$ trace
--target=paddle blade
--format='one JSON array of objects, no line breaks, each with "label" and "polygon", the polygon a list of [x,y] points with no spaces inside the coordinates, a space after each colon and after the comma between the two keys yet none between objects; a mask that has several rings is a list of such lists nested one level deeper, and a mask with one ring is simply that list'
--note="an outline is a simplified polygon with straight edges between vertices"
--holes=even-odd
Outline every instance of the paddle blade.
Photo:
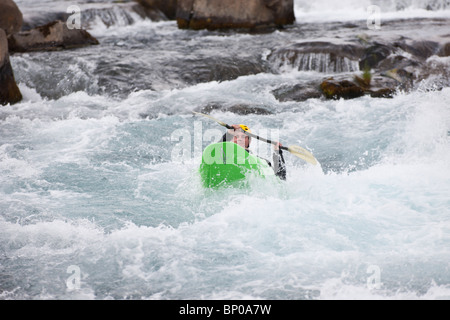
[{"label": "paddle blade", "polygon": [[308,151],[298,146],[294,145],[292,146],[290,146],[287,148],[289,152],[298,157],[314,165],[318,164],[317,163],[317,161],[313,155]]}]

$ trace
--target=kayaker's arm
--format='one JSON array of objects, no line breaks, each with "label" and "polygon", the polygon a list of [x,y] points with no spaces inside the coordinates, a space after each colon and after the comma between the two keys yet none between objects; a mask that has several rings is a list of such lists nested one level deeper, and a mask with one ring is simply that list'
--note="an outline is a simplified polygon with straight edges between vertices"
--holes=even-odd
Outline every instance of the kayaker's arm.
[{"label": "kayaker's arm", "polygon": [[218,142],[231,142],[233,139],[233,135],[232,135],[227,132],[226,132]]},{"label": "kayaker's arm", "polygon": [[283,153],[281,149],[277,150],[274,150],[273,155],[273,162],[274,164],[273,168],[276,176],[277,176],[282,180],[286,180],[286,167],[284,158]]},{"label": "kayaker's arm", "polygon": [[[281,148],[282,146],[279,142],[278,144],[274,146],[274,150],[272,158],[273,160],[273,164],[269,161],[265,159],[264,160],[273,168],[275,175],[279,177],[282,180],[286,180],[286,167],[284,158],[283,153]],[[220,141],[221,142],[225,142],[230,141],[233,139],[233,135],[228,132],[231,130],[227,130],[227,131],[222,137]]]},{"label": "kayaker's arm", "polygon": [[229,131],[228,129],[224,135],[223,135],[221,140],[219,141],[222,142],[228,142],[233,140],[234,134],[233,136],[233,131],[240,129],[239,125],[232,125],[231,127],[230,125]]}]

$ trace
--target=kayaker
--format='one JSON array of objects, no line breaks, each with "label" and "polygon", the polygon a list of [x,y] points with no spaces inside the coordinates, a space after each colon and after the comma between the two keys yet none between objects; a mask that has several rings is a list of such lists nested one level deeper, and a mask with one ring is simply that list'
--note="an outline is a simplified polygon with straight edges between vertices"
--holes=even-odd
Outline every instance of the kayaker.
[{"label": "kayaker", "polygon": [[[246,125],[232,124],[233,129],[228,129],[226,133],[223,135],[222,140],[224,142],[228,141],[233,142],[243,147],[246,151],[250,153],[249,147],[251,142],[251,137],[245,134],[245,132],[242,128],[244,127],[247,131],[251,133],[251,131]],[[266,159],[260,158],[266,161],[273,168],[275,175],[279,177],[282,180],[286,180],[286,169],[285,162],[282,151],[280,148],[282,145],[279,141],[274,146],[274,151],[272,156],[274,165]]]}]

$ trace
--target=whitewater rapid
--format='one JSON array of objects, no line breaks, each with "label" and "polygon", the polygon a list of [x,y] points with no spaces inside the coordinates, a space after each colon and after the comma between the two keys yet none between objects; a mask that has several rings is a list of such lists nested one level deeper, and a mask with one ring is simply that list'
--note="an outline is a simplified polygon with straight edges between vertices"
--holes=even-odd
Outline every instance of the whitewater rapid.
[{"label": "whitewater rapid", "polygon": [[[271,35],[226,34],[177,30],[175,22],[139,21],[128,26],[94,24],[91,30],[104,46],[115,51],[93,48],[61,52],[16,55],[11,59],[24,101],[0,109],[0,299],[407,299],[450,299],[450,87],[437,88],[426,83],[413,92],[400,92],[391,99],[360,98],[349,100],[309,99],[301,102],[276,100],[272,92],[282,84],[293,85],[323,78],[325,74],[288,69],[275,73],[264,72],[242,76],[230,80],[195,83],[180,80],[171,63],[186,54],[203,58],[212,53],[225,58],[224,46],[234,50],[268,41],[260,53],[262,60],[273,43],[290,43],[297,35],[278,31]],[[269,113],[242,115],[219,109],[211,111],[211,115],[227,123],[246,123],[255,134],[276,136],[284,145],[299,145],[311,151],[320,163],[314,167],[286,152],[287,181],[278,184],[257,180],[247,189],[227,189],[214,192],[202,188],[198,178],[199,151],[225,131],[211,120],[194,116],[191,112],[214,104],[259,106]],[[131,68],[142,82],[122,87],[129,79],[119,66],[116,54],[127,55],[123,68]],[[420,17],[425,1],[417,1],[405,10],[392,8],[390,12],[398,17],[409,11]],[[271,151],[266,144],[254,141],[252,150],[267,157]],[[188,146],[186,158],[176,158],[173,151],[181,145]],[[305,1],[296,1],[296,15],[301,16]],[[353,0],[344,3],[351,21]],[[445,16],[449,11],[444,9],[434,10],[430,14]],[[310,20],[320,10],[310,3]],[[154,57],[140,55],[150,49]],[[334,2],[320,1],[332,7]],[[104,82],[108,75],[114,80]]]},{"label": "whitewater rapid", "polygon": [[[193,158],[185,163],[171,161],[171,151],[179,142],[170,140],[174,127],[184,128],[194,136],[193,126],[200,120],[188,115],[142,119],[121,119],[122,112],[83,119],[69,114],[63,118],[53,118],[53,111],[44,117],[29,119],[30,106],[15,107],[17,113],[3,120],[1,156],[2,182],[1,218],[2,244],[5,254],[2,258],[3,298],[95,298],[204,299],[253,298],[257,299],[374,298],[448,298],[449,190],[449,90],[438,92],[420,92],[398,96],[391,100],[364,98],[348,101],[309,101],[302,112],[279,113],[277,124],[268,116],[247,116],[238,118],[256,130],[273,125],[280,129],[280,140],[311,147],[321,166],[311,167],[287,155],[288,181],[279,186],[259,184],[249,191],[227,190],[214,194],[202,189],[196,178],[199,159]],[[66,269],[74,264],[82,270],[79,290],[69,290],[65,281],[69,276]],[[370,289],[367,284],[368,267],[380,269],[381,289]],[[237,116],[218,112],[215,116],[231,123]],[[97,96],[97,109],[107,109],[108,101]],[[80,103],[80,94],[74,94],[66,98],[73,103]],[[215,129],[214,123],[202,122],[204,130]],[[45,103],[36,103],[35,108],[41,108]],[[53,108],[61,103],[53,101]]]}]

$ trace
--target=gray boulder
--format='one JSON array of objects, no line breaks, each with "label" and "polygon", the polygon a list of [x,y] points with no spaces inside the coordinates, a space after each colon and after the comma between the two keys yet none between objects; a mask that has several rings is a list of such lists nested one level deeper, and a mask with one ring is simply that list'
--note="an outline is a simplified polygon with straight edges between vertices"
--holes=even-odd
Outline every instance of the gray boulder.
[{"label": "gray boulder", "polygon": [[179,29],[207,29],[211,30],[218,29],[255,29],[268,28],[290,24],[294,23],[295,19],[293,8],[293,0],[178,0],[176,17]]},{"label": "gray boulder", "polygon": [[17,33],[8,38],[10,52],[50,51],[80,47],[88,45],[94,45],[99,43],[97,39],[90,35],[86,30],[80,29],[69,29],[65,23],[59,20],[57,20],[30,30]]}]

